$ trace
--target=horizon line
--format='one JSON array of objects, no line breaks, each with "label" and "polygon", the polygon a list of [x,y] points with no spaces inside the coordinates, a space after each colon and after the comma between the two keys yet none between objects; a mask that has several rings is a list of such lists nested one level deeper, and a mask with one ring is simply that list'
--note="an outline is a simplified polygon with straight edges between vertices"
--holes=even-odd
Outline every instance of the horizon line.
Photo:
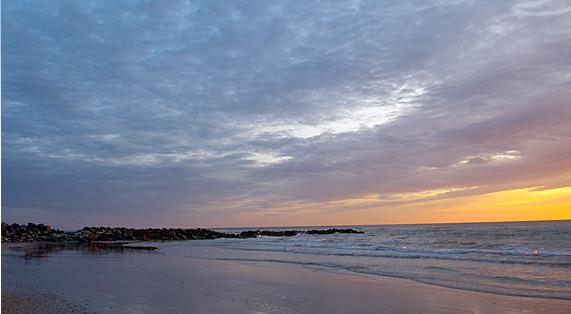
[{"label": "horizon line", "polygon": [[[449,225],[472,224],[488,224],[511,223],[528,223],[551,222],[564,222],[566,221],[571,222],[571,218],[567,218],[563,219],[533,220],[500,221],[485,221],[463,222],[445,222],[423,223],[398,223],[376,224],[352,224],[342,225],[338,224],[334,225],[293,225],[271,226],[242,226],[220,227],[169,227],[161,226],[163,227],[155,226],[140,227],[120,226],[110,226],[98,225],[84,226],[75,230],[79,230],[87,227],[90,228],[98,227],[119,228],[146,229],[160,229],[164,228],[177,229],[241,229],[252,228],[252,229],[275,228],[314,228],[318,227],[323,228],[348,227],[360,227],[383,226],[402,226],[425,225]],[[58,227],[48,224],[43,223],[27,222],[20,225],[27,225],[28,223],[39,224],[43,224],[52,228],[59,229]],[[3,221],[1,223],[14,224]],[[59,230],[65,231],[63,228]]]},{"label": "horizon line", "polygon": [[571,216],[570,218],[558,219],[534,220],[518,220],[512,221],[508,220],[504,221],[484,221],[462,222],[445,222],[423,223],[397,223],[375,224],[362,224],[332,225],[304,225],[270,226],[245,226],[223,227],[207,227],[213,229],[229,229],[252,228],[296,228],[319,227],[355,227],[378,226],[394,226],[417,225],[440,225],[463,224],[483,224],[487,223],[491,224],[496,223],[526,223],[549,222],[556,222],[567,221],[571,222]]}]

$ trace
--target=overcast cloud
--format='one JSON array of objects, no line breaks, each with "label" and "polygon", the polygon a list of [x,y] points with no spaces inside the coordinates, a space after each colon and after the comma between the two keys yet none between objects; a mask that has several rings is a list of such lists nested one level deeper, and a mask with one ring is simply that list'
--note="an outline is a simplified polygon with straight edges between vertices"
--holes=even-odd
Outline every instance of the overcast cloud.
[{"label": "overcast cloud", "polygon": [[[387,207],[411,193],[428,193],[429,197],[452,197],[524,187],[571,186],[571,10],[569,1],[543,1],[541,6],[524,1],[161,1],[38,1],[2,0],[2,219],[8,221],[44,221],[68,227],[99,224],[212,226],[231,225],[250,213],[279,213],[278,226],[305,209],[303,204],[317,204],[372,195],[387,200]],[[322,208],[323,215],[333,215],[337,209]]]}]

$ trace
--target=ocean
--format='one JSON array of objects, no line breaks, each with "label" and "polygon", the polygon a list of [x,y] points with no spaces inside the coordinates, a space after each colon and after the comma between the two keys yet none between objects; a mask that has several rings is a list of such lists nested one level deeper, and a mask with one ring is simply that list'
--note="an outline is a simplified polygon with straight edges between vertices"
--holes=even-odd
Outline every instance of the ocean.
[{"label": "ocean", "polygon": [[[571,221],[552,221],[546,222],[482,223],[460,224],[358,226],[341,226],[364,231],[364,234],[309,235],[301,234],[291,237],[267,237],[155,243],[163,254],[206,259],[298,264],[308,268],[338,272],[349,272],[367,276],[386,276],[403,278],[425,283],[460,289],[517,296],[571,300]],[[314,229],[325,227],[290,228],[262,228],[271,230]],[[239,229],[218,229],[227,232],[238,232],[252,228]]]}]

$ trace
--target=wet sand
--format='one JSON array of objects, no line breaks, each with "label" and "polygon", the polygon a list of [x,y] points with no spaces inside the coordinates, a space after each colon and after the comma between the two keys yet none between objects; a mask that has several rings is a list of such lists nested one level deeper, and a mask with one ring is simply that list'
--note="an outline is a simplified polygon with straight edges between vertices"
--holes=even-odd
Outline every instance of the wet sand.
[{"label": "wet sand", "polygon": [[407,280],[384,277],[368,277],[347,273],[340,273],[280,263],[262,263],[210,260],[185,257],[175,257],[151,251],[139,252],[87,252],[83,250],[68,251],[61,250],[42,258],[23,259],[20,253],[11,255],[3,245],[2,256],[2,313],[51,313],[45,310],[57,309],[54,313],[298,313],[568,313],[571,308],[571,301],[561,300],[525,298],[458,290],[419,283]]},{"label": "wet sand", "polygon": [[2,290],[2,304],[1,309],[2,313],[23,313],[21,314],[34,313],[54,314],[63,313],[94,313],[82,307],[80,304],[75,304],[68,301],[46,291],[35,291],[31,289],[20,288],[20,289],[13,288]]}]

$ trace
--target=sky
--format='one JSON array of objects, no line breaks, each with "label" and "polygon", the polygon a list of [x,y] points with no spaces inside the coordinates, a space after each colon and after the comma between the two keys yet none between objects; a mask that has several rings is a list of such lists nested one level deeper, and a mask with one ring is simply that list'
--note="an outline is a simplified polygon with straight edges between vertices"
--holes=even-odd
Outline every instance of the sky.
[{"label": "sky", "polygon": [[41,222],[64,228],[98,225],[201,227],[375,224],[571,219],[571,2],[562,0],[506,1],[491,0],[385,1],[92,1],[6,0],[1,3],[2,181],[2,220],[9,222]]}]

